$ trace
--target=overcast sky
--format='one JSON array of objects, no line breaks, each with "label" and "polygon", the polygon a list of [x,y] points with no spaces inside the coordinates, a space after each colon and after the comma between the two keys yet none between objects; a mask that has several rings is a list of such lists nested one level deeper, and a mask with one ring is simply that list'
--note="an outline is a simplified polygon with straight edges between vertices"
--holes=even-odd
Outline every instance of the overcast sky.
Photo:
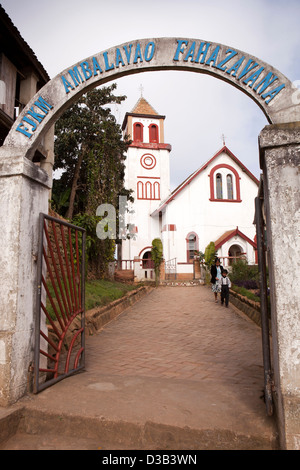
[{"label": "overcast sky", "polygon": [[[0,0],[2,5],[25,40],[31,47],[51,78],[77,62],[104,50],[135,39],[162,37],[178,37],[197,38],[212,42],[222,43],[255,56],[276,68],[292,81],[300,80],[300,0],[205,0],[25,0]],[[127,95],[125,104],[112,107],[112,111],[121,125],[126,111],[131,111],[140,96],[140,84],[143,88],[143,95],[158,113],[165,115],[165,142],[172,144],[171,161],[171,189],[175,187],[222,147],[222,133],[228,147],[248,168],[258,179],[260,173],[258,155],[258,134],[268,122],[259,107],[247,96],[229,84],[206,75],[179,71],[148,72],[117,79],[117,93]]]}]

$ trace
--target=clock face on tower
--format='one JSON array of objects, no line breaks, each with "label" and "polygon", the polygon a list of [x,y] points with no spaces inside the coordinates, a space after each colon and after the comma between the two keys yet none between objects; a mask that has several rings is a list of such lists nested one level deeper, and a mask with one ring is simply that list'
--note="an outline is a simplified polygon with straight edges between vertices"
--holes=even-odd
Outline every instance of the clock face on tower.
[{"label": "clock face on tower", "polygon": [[143,168],[148,169],[148,170],[153,169],[156,165],[156,158],[152,155],[148,153],[146,154],[145,154],[141,157],[140,162]]}]

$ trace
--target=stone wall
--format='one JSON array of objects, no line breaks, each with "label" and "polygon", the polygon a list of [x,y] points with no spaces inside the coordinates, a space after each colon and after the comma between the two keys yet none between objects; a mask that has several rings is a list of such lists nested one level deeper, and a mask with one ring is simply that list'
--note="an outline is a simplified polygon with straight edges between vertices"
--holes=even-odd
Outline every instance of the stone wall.
[{"label": "stone wall", "polygon": [[230,290],[230,298],[229,302],[231,303],[240,310],[244,313],[254,322],[260,327],[261,327],[261,323],[260,304],[257,302],[251,300],[239,294],[232,290]]}]

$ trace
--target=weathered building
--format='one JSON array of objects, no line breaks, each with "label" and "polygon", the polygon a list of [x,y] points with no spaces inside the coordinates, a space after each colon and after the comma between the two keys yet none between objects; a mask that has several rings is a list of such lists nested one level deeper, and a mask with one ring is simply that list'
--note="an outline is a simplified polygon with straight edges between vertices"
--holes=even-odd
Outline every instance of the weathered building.
[{"label": "weathered building", "polygon": [[163,245],[163,255],[166,262],[176,267],[176,279],[186,280],[194,278],[194,258],[197,251],[204,252],[207,245],[213,241],[224,266],[228,266],[238,257],[244,257],[251,265],[256,263],[256,250],[254,218],[254,202],[258,188],[259,181],[225,145],[194,172],[174,190],[170,192],[170,159],[171,145],[164,142],[164,122],[165,116],[159,115],[142,96],[132,111],[126,114],[123,125],[124,133],[131,136],[132,142],[127,151],[125,182],[126,188],[133,190],[134,202],[131,208],[131,213],[128,217],[128,223],[133,231],[129,239],[123,240],[122,249],[123,268],[128,270],[129,262],[137,280],[153,278],[154,274],[151,262],[151,247],[153,238],[161,238]]},{"label": "weathered building", "polygon": [[[0,145],[2,145],[12,126],[16,118],[30,100],[50,79],[47,72],[37,58],[33,51],[21,35],[1,5],[0,6]],[[41,162],[53,154],[53,132],[49,131],[35,152],[34,161]]]}]

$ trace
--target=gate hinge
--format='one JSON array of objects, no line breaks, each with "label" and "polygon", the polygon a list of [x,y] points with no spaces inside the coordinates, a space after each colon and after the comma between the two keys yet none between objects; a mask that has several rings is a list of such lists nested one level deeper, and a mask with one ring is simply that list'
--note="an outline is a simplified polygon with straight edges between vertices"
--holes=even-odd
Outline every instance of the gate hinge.
[{"label": "gate hinge", "polygon": [[277,386],[276,388],[275,383],[273,379],[270,381],[270,384],[272,392],[276,393],[277,391]]}]

